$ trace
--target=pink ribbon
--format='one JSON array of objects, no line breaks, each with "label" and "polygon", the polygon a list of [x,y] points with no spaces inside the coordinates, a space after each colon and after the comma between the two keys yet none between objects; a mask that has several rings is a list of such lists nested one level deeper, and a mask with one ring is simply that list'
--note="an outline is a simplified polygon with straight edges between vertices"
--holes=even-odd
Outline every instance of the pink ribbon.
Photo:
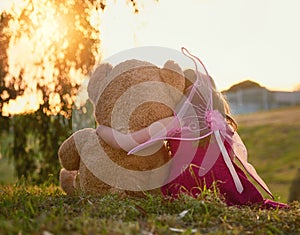
[{"label": "pink ribbon", "polygon": [[226,165],[228,168],[235,184],[236,188],[239,193],[243,193],[243,186],[233,165],[230,157],[224,145],[224,141],[222,139],[221,135],[226,138],[227,134],[226,132],[227,128],[227,123],[226,123],[224,118],[219,111],[215,110],[211,110],[213,111],[208,111],[205,113],[205,117],[206,123],[210,130],[212,130],[215,136],[218,145],[221,152]]},{"label": "pink ribbon", "polygon": [[[245,146],[237,132],[232,132],[229,128],[224,118],[219,111],[215,110],[207,111],[205,117],[206,122],[208,127],[213,131],[225,162],[232,176],[236,186],[237,190],[241,193],[243,189],[238,176],[234,168],[228,153],[224,145],[224,141],[222,140],[221,136],[229,143],[234,154],[243,166],[244,168],[255,181],[273,198],[273,196],[269,189],[265,183],[260,177],[257,173],[255,169],[247,160],[247,150]],[[213,159],[203,159],[203,164],[208,165],[211,167],[206,169],[206,174],[212,166],[216,159],[212,158]],[[206,157],[212,157],[211,155]],[[200,174],[203,175],[203,172]],[[214,161],[213,163],[210,161]]]},{"label": "pink ribbon", "polygon": [[216,110],[211,110],[213,111],[206,111],[205,118],[208,128],[213,131],[217,131],[218,130],[222,132],[226,132],[226,123],[224,119],[224,118],[220,112]]}]

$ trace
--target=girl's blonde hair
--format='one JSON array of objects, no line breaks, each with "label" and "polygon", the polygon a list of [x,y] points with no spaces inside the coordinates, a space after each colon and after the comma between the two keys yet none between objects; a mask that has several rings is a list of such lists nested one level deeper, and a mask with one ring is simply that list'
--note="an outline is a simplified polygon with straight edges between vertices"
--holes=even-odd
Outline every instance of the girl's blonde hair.
[{"label": "girl's blonde hair", "polygon": [[[213,108],[214,110],[218,110],[224,117],[229,125],[236,131],[238,126],[237,123],[231,115],[231,112],[230,107],[223,94],[222,93],[217,91],[214,80],[210,77],[209,77],[211,85],[212,85],[212,94]],[[193,69],[188,69],[184,71],[185,79],[185,90],[187,90],[196,80],[196,75]],[[202,92],[205,93],[205,91]]]}]

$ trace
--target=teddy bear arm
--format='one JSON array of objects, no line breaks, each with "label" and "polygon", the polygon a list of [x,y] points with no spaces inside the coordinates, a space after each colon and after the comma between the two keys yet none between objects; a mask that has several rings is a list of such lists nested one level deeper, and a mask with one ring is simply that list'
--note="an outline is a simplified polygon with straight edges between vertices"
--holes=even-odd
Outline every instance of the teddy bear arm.
[{"label": "teddy bear arm", "polygon": [[63,142],[63,143],[59,149],[58,154],[61,165],[67,170],[71,171],[72,170],[78,170],[79,168],[80,160],[80,156],[77,150],[75,143],[74,137],[73,135]]}]

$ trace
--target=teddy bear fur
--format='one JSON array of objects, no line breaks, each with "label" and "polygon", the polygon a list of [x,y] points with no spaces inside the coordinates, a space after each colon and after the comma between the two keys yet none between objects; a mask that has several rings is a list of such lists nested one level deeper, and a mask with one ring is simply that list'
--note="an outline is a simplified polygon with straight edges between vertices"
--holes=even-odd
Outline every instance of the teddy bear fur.
[{"label": "teddy bear fur", "polygon": [[[89,98],[94,105],[94,114],[97,124],[105,125],[112,128],[112,118],[114,117],[113,128],[125,134],[133,132],[149,126],[151,124],[156,121],[164,118],[173,116],[173,110],[182,97],[176,93],[172,92],[168,87],[158,86],[154,93],[158,92],[162,100],[167,101],[168,106],[159,102],[149,101],[142,103],[136,107],[129,117],[127,112],[135,102],[136,97],[149,96],[153,96],[153,89],[136,89],[131,92],[130,88],[145,82],[162,82],[175,88],[182,94],[185,88],[185,79],[182,71],[180,67],[172,61],[167,61],[162,68],[160,68],[148,62],[133,59],[120,63],[114,67],[108,63],[104,63],[98,66],[91,77],[88,86],[88,92]],[[58,154],[62,168],[60,172],[60,183],[63,190],[70,195],[77,193],[94,194],[100,195],[110,192],[118,192],[118,189],[104,182],[91,171],[84,162],[82,157],[90,153],[95,145],[100,145],[110,159],[120,166],[130,170],[143,171],[154,169],[161,166],[170,160],[167,148],[163,146],[156,152],[150,156],[144,157],[133,155],[127,155],[126,151],[114,149],[97,136],[95,129],[89,128],[85,128],[74,133],[67,139],[62,144],[59,149]],[[119,105],[115,105],[119,98],[126,92],[130,92],[128,98]],[[88,165],[96,164],[100,153],[96,153],[94,157],[89,159]],[[102,171],[104,169],[107,174],[115,175],[119,172],[111,172],[105,168],[105,164],[99,169],[93,169]]]}]

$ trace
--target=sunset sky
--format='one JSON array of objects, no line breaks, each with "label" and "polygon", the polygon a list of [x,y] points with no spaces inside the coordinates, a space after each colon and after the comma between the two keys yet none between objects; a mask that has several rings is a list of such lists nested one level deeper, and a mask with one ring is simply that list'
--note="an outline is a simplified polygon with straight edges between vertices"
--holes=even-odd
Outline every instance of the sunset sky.
[{"label": "sunset sky", "polygon": [[[164,46],[179,50],[183,46],[187,48],[194,54],[201,58],[220,90],[228,89],[231,85],[247,79],[251,79],[272,90],[294,90],[300,83],[300,31],[299,27],[300,19],[300,0],[225,0],[161,0],[157,1],[143,0],[138,0],[139,14],[133,14],[133,8],[123,0],[106,0],[107,6],[104,12],[95,13],[93,20],[100,18],[101,44],[101,49],[104,59],[120,51],[139,46]],[[18,67],[18,63],[34,61],[26,51],[30,49],[30,45],[25,47],[20,44],[10,49],[10,61],[15,61],[10,65]],[[59,27],[59,23],[49,15],[39,34],[43,34]],[[6,0],[0,2],[0,11],[11,8],[13,2],[17,6],[22,6],[22,0]],[[28,97],[34,102],[35,98],[29,94]],[[42,12],[52,13],[49,9]]]},{"label": "sunset sky", "polygon": [[246,79],[252,79],[273,90],[293,90],[300,81],[300,30],[299,26],[300,20],[300,1],[296,0],[285,1],[281,0],[190,0],[183,1],[176,0],[160,0],[159,3],[149,3],[142,9],[138,15],[129,14],[127,8],[121,4],[110,4],[102,19],[103,34],[102,43],[104,55],[108,56],[120,50],[133,46],[142,46],[153,45],[171,47],[178,50],[183,45],[202,59],[206,65],[209,72],[215,79],[219,89],[225,89],[236,83]]}]

